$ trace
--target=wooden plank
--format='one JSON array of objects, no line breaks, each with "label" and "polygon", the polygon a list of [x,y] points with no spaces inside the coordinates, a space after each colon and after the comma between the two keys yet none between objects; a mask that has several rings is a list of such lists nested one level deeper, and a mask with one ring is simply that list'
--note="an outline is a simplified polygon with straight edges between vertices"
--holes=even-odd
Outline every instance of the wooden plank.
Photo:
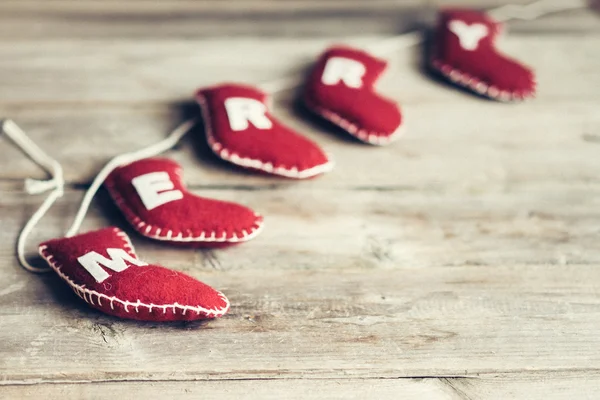
[{"label": "wooden plank", "polygon": [[460,400],[435,379],[410,380],[406,379],[397,380],[363,379],[323,380],[297,380],[285,379],[283,380],[234,381],[183,382],[144,382],[77,384],[68,384],[3,386],[3,396],[15,399],[36,399],[42,397],[46,399],[83,398],[115,398],[134,393],[137,397],[150,400],[170,398],[185,399],[226,400],[251,399],[278,400],[283,398],[292,400],[296,399],[309,400],[332,400],[412,398],[419,398],[431,400]]},{"label": "wooden plank", "polygon": [[[302,184],[308,187],[395,187],[409,190],[490,192],[521,185],[578,184],[585,185],[598,183],[596,170],[600,169],[597,140],[592,140],[600,125],[598,85],[599,56],[595,58],[596,36],[578,39],[558,37],[514,37],[507,42],[507,51],[538,67],[540,94],[535,101],[513,105],[504,105],[478,99],[431,80],[414,67],[416,55],[407,50],[399,52],[380,85],[383,92],[401,102],[407,119],[407,136],[386,148],[373,148],[350,141],[308,116],[293,110],[294,94],[290,92],[276,96],[275,114],[319,143],[334,156],[338,166],[330,175]],[[196,87],[236,77],[240,81],[260,83],[295,70],[323,49],[327,40],[288,41],[215,40],[185,43],[165,41],[145,44],[96,42],[77,45],[48,41],[48,53],[40,54],[34,41],[17,46],[0,43],[0,82],[1,114],[16,120],[36,142],[63,163],[67,179],[75,183],[87,182],[111,156],[158,141],[174,126],[187,117],[197,114],[196,106],[190,102],[191,94]],[[268,185],[295,186],[291,182],[243,172],[218,161],[202,143],[202,129],[197,129],[179,151],[169,154],[185,165],[186,180],[194,185]],[[43,175],[20,153],[6,147],[4,137],[0,135],[4,164],[0,177],[7,180]],[[256,53],[242,71],[237,66],[238,54]],[[364,38],[353,43],[369,43]]]},{"label": "wooden plank", "polygon": [[[393,34],[411,29],[434,20],[437,7],[448,5],[460,5],[487,9],[506,4],[498,0],[475,1],[426,0],[378,0],[366,2],[325,0],[317,1],[294,0],[278,1],[253,0],[221,1],[178,1],[158,2],[149,0],[143,1],[77,1],[5,0],[0,5],[0,37],[9,40],[28,38],[177,38],[190,38],[224,36],[274,36],[279,37],[357,35],[356,27],[360,26],[360,34]],[[517,21],[511,24],[516,31],[529,32],[581,32],[600,31],[600,23],[589,10],[574,10],[534,21]],[[512,0],[511,4],[527,4],[532,0]]]},{"label": "wooden plank", "polygon": [[[96,108],[110,106],[118,108],[165,105],[178,106],[192,101],[193,92],[199,87],[226,81],[239,81],[251,84],[261,84],[287,77],[296,78],[299,86],[302,82],[302,74],[309,70],[317,56],[328,46],[340,42],[335,39],[278,39],[264,40],[248,39],[221,39],[189,41],[161,40],[144,42],[134,41],[68,41],[60,40],[13,42],[0,42],[0,53],[3,57],[0,63],[0,105],[4,114],[13,110],[40,108],[54,109],[61,107]],[[596,71],[600,62],[600,56],[596,55],[597,36],[578,37],[558,36],[535,37],[511,35],[503,43],[501,48],[511,55],[534,67],[538,72],[539,96],[536,101],[517,105],[519,110],[536,103],[575,101],[579,103],[599,99],[597,91],[593,90],[598,82]],[[397,49],[389,54],[393,62],[379,84],[382,91],[408,106],[428,102],[462,102],[466,104],[487,104],[478,99],[450,90],[423,73],[418,66],[421,56],[419,47]],[[377,47],[386,36],[363,36],[344,39],[349,45],[367,48]],[[295,95],[290,92],[277,95],[278,102],[284,102]],[[489,103],[496,109],[503,108],[501,104]],[[42,53],[38,51],[41,45],[47,50]],[[566,64],[563,55],[571,62]]]},{"label": "wooden plank", "polygon": [[[206,324],[164,325],[119,321],[88,309],[53,276],[34,276],[18,268],[12,251],[17,229],[32,212],[35,201],[11,190],[15,183],[5,183],[8,189],[1,194],[3,230],[0,235],[0,373],[3,384],[129,380],[182,380],[213,379],[465,376],[494,372],[590,370],[600,362],[600,353],[589,351],[600,344],[596,329],[600,320],[600,253],[593,244],[598,243],[598,196],[595,191],[554,194],[526,191],[500,196],[438,196],[387,191],[307,190],[203,191],[204,195],[235,199],[262,210],[268,217],[264,234],[249,243],[226,250],[194,251],[164,247],[132,236],[141,258],[182,270],[226,292],[233,304],[229,316]],[[69,191],[65,200],[41,223],[31,243],[64,233],[81,192]],[[86,229],[123,222],[108,211],[95,210],[86,223]],[[536,212],[524,213],[530,200]]]},{"label": "wooden plank", "polygon": [[[88,309],[53,276],[33,276],[21,270],[15,262],[13,245],[18,230],[42,199],[23,195],[18,180],[41,173],[0,137],[3,165],[0,175],[0,377],[3,397],[87,397],[139,393],[150,398],[156,394],[238,398],[250,392],[257,398],[365,398],[524,398],[594,398],[598,388],[598,348],[600,236],[598,139],[599,115],[597,37],[510,36],[505,49],[538,69],[541,92],[537,101],[511,106],[485,102],[443,87],[421,74],[414,50],[397,51],[380,90],[402,102],[409,122],[409,136],[391,147],[376,149],[346,141],[293,111],[293,91],[276,96],[276,114],[325,146],[337,158],[337,171],[314,181],[298,183],[241,173],[218,162],[190,139],[171,155],[185,166],[187,179],[198,194],[243,202],[267,215],[267,230],[255,241],[231,249],[197,251],[162,247],[131,234],[142,257],[191,274],[225,291],[232,301],[233,311],[224,319],[203,324],[146,324],[115,320]],[[332,38],[293,40],[220,39],[196,40],[205,36],[239,34],[268,35],[279,34],[348,35],[359,25],[362,35],[396,32],[434,15],[416,0],[398,4],[390,1],[362,2],[305,1],[191,2],[1,2],[0,7],[0,113],[16,119],[41,146],[64,163],[70,185],[65,197],[34,234],[31,244],[63,233],[70,222],[82,193],[81,187],[110,156],[160,139],[171,126],[196,112],[189,99],[194,87],[232,78],[257,83],[291,73],[301,75]],[[599,22],[589,13],[579,11],[511,25],[518,31],[594,32]],[[86,222],[85,229],[124,223],[102,196]],[[368,45],[381,36],[350,38],[352,44]],[[442,380],[391,379],[441,375]],[[402,6],[404,20],[396,21],[396,6]]]},{"label": "wooden plank", "polygon": [[[206,146],[202,128],[194,129],[175,151],[164,154],[184,165],[185,180],[191,185],[204,187],[227,186],[328,187],[389,188],[435,192],[451,191],[480,193],[504,191],[516,186],[575,185],[591,185],[599,183],[596,172],[600,167],[600,160],[597,156],[599,144],[595,133],[600,125],[597,102],[580,103],[576,101],[561,103],[506,106],[462,98],[454,103],[415,103],[404,106],[408,120],[408,134],[388,147],[371,147],[347,140],[344,134],[316,124],[316,120],[300,119],[283,103],[277,107],[276,114],[332,154],[336,164],[334,171],[312,181],[296,182],[246,171],[221,161]],[[66,179],[73,184],[89,183],[110,158],[123,152],[135,150],[161,140],[171,129],[184,120],[179,110],[163,109],[122,110],[115,108],[81,109],[76,113],[61,109],[53,109],[12,111],[9,115],[43,148],[63,164]],[[5,136],[0,136],[0,146],[5,164],[0,172],[0,178],[13,180],[44,176],[41,170],[12,145]]]},{"label": "wooden plank", "polygon": [[[469,194],[416,192],[399,190],[284,189],[262,190],[203,189],[194,191],[201,196],[241,202],[265,215],[266,229],[252,242],[209,255],[204,260],[202,252],[187,252],[155,245],[133,233],[140,251],[152,258],[167,257],[178,268],[190,269],[216,267],[220,270],[291,270],[316,267],[326,269],[352,266],[398,268],[426,268],[430,266],[473,265],[558,265],[581,264],[592,265],[600,263],[600,250],[594,244],[600,240],[599,190],[585,186],[558,193],[553,186],[546,190],[523,189],[485,195]],[[37,230],[31,242],[34,250],[35,243],[64,234],[71,222],[82,196],[81,191],[69,191]],[[9,242],[42,200],[38,197],[4,191],[2,203],[5,215],[3,240]],[[84,230],[96,229],[111,224],[129,228],[110,200],[102,194],[84,224]],[[5,256],[13,255],[10,246]]]},{"label": "wooden plank", "polygon": [[205,400],[252,399],[317,399],[321,400],[340,399],[372,399],[417,398],[431,400],[460,400],[468,399],[489,400],[500,399],[507,400],[528,398],[532,400],[595,399],[600,388],[600,379],[596,373],[526,373],[499,375],[482,375],[475,378],[376,379],[298,380],[292,379],[245,381],[121,382],[77,384],[54,384],[14,385],[2,386],[3,393],[7,398],[36,399],[42,397],[46,399],[118,397],[134,393],[139,397],[151,400],[169,398],[188,399],[196,399],[200,396]]},{"label": "wooden plank", "polygon": [[600,360],[598,353],[589,350],[598,346],[597,328],[600,318],[598,311],[598,267],[593,266],[501,267],[434,267],[414,273],[408,270],[369,270],[265,272],[212,272],[199,270],[193,275],[224,290],[234,307],[227,317],[207,324],[167,325],[119,321],[89,310],[53,277],[19,277],[19,282],[3,279],[2,316],[0,370],[3,384],[139,380],[172,380],[376,377],[383,378],[426,376],[475,376],[481,373],[521,372],[523,368],[539,371],[592,370]]},{"label": "wooden plank", "polygon": [[501,399],[505,400],[526,398],[533,400],[591,399],[596,399],[600,390],[600,379],[597,373],[588,373],[576,371],[559,373],[529,373],[525,372],[517,374],[499,375],[493,377],[487,376],[482,379],[442,379],[445,383],[454,389],[455,393],[459,394],[461,399]]}]

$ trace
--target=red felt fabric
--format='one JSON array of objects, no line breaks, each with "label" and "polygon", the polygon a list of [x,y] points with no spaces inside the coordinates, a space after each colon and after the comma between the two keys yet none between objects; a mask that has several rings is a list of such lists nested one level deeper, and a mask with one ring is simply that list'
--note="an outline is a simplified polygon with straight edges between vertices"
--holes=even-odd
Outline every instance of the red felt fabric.
[{"label": "red felt fabric", "polygon": [[[299,134],[279,121],[271,114],[268,95],[257,88],[240,84],[224,84],[198,90],[195,96],[201,108],[206,134],[209,145],[216,155],[227,161],[243,167],[262,171],[271,174],[297,179],[310,178],[333,169],[333,163],[325,152],[315,143]],[[265,105],[267,111],[264,115],[271,121],[272,125],[270,129],[260,128],[250,122],[245,130],[233,130],[226,108],[225,103],[230,98],[243,98],[256,100]]]},{"label": "red felt fabric", "polygon": [[220,317],[229,310],[229,302],[224,295],[207,285],[183,273],[171,270],[158,265],[137,266],[126,260],[128,267],[119,273],[100,265],[110,276],[99,283],[91,273],[83,267],[78,258],[92,251],[110,259],[107,249],[123,249],[129,255],[137,259],[135,252],[127,236],[119,228],[111,227],[69,238],[54,239],[41,244],[39,249],[40,254],[59,275],[76,293],[91,306],[105,313],[122,318],[153,321],[193,320]]},{"label": "red felt fabric", "polygon": [[502,24],[496,22],[485,13],[469,9],[448,9],[440,13],[436,32],[433,39],[432,55],[431,62],[433,68],[457,84],[479,93],[485,96],[504,101],[518,100],[534,96],[536,85],[534,73],[530,68],[503,54],[496,48],[496,41],[502,30]]},{"label": "red felt fabric", "polygon": [[[140,234],[154,239],[192,245],[216,245],[224,243],[235,243],[249,240],[259,233],[263,225],[263,218],[252,210],[240,204],[201,197],[189,192],[182,181],[182,170],[179,164],[171,160],[163,158],[152,158],[141,160],[115,169],[105,181],[105,186],[128,221]],[[183,198],[170,201],[151,209],[145,206],[140,193],[133,183],[136,178],[159,172],[166,172],[173,187],[158,191],[159,195],[169,191],[180,191]]]},{"label": "red felt fabric", "polygon": [[[346,131],[363,142],[378,145],[386,144],[398,137],[401,132],[402,122],[402,117],[399,105],[394,101],[383,96],[376,91],[374,85],[387,66],[387,62],[377,58],[364,51],[344,46],[336,46],[327,50],[318,60],[305,86],[303,98],[305,104],[308,108]],[[351,87],[341,80],[333,85],[324,83],[324,75],[327,65],[334,58],[354,60],[364,65],[365,70],[360,87]]]}]

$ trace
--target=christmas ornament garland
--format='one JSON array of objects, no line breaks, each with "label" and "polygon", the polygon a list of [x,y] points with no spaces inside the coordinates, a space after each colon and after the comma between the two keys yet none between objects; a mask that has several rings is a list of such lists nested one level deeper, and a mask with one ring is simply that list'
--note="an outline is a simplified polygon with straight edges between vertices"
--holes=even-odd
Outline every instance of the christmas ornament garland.
[{"label": "christmas ornament garland", "polygon": [[[25,246],[28,235],[54,202],[64,194],[63,168],[37,146],[14,122],[5,119],[1,128],[25,153],[52,176],[46,181],[27,180],[25,187],[30,194],[50,191],[49,195],[23,228],[17,240],[17,256],[21,265],[31,272],[55,271],[79,297],[92,307],[112,316],[129,319],[156,321],[194,320],[220,317],[229,311],[229,301],[222,293],[186,274],[140,260],[128,236],[116,226],[78,235],[79,229],[96,192],[103,183],[127,220],[139,234],[166,243],[209,246],[245,242],[257,236],[263,227],[263,217],[243,205],[200,197],[188,191],[182,181],[181,167],[171,160],[154,157],[171,148],[196,124],[197,118],[183,123],[162,141],[140,150],[115,157],[97,175],[87,191],[71,227],[63,238],[49,240],[39,245],[39,253],[49,266],[45,269],[31,265],[25,257]],[[293,179],[310,178],[331,170],[334,162],[319,146],[277,120],[271,113],[268,94],[257,88],[240,84],[224,84],[198,90],[195,96],[201,110],[207,142],[217,156],[237,166]],[[512,101],[532,97],[535,92],[535,78],[531,69],[501,54],[496,47],[496,39],[501,31],[501,21],[522,13],[535,17],[556,9],[574,8],[554,5],[548,0],[517,8],[503,7],[494,12],[496,19],[477,11],[465,9],[451,9],[441,11],[430,60],[432,68],[455,84],[495,100]],[[366,51],[337,45],[329,49],[318,59],[303,90],[302,101],[310,110],[341,128],[365,144],[384,145],[397,138],[403,127],[403,118],[398,104],[378,93],[374,85],[388,63]]]},{"label": "christmas ornament garland", "polygon": [[[131,181],[150,170],[175,173],[179,166],[169,161],[157,160],[141,160],[155,155],[173,146],[194,124],[184,123],[163,141],[142,150],[117,156],[102,169],[86,193],[76,217],[65,237],[47,241],[39,244],[39,254],[50,267],[41,268],[30,265],[25,256],[25,245],[28,235],[52,205],[64,192],[64,183],[62,167],[42,150],[10,119],[2,123],[2,130],[33,160],[45,169],[53,177],[46,181],[27,180],[25,186],[28,193],[40,193],[51,189],[50,194],[24,227],[17,240],[17,256],[22,266],[29,271],[38,273],[53,270],[81,298],[92,307],[110,315],[122,318],[149,321],[172,321],[210,319],[222,316],[230,309],[229,300],[220,292],[188,275],[154,264],[150,264],[139,259],[128,236],[116,226],[81,234],[77,234],[92,198],[107,176],[117,179],[131,173]],[[146,193],[137,199],[143,203],[156,205],[165,200],[160,194],[179,190],[183,196],[169,194],[165,195],[172,200],[184,200],[185,195],[191,196],[173,175],[173,181],[159,180],[150,182],[161,186],[142,189]],[[162,206],[171,202],[163,202]]]}]

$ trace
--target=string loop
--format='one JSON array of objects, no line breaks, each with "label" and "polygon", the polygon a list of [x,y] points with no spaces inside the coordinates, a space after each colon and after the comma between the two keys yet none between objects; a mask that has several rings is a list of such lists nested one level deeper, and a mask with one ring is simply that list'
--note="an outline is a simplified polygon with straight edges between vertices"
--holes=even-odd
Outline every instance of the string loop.
[{"label": "string loop", "polygon": [[511,5],[511,4],[499,7],[488,12],[496,21],[502,22],[512,19],[533,20],[551,13],[572,9],[585,8],[587,5],[586,0],[571,0],[567,1],[563,0],[541,0],[525,5]]},{"label": "string loop", "polygon": [[35,144],[16,123],[9,119],[2,122],[2,132],[6,134],[19,148],[50,175],[51,179],[45,181],[33,180],[30,179],[25,181],[25,188],[28,193],[36,194],[52,190],[41,205],[31,217],[23,228],[19,235],[17,242],[17,256],[20,263],[26,270],[36,273],[42,273],[50,271],[50,267],[36,267],[30,264],[25,256],[25,244],[30,233],[58,198],[62,197],[64,193],[64,184],[63,171],[61,166],[57,161],[53,159]]},{"label": "string loop", "polygon": [[102,169],[95,178],[86,192],[81,203],[75,218],[65,237],[71,237],[77,234],[93,199],[93,198],[100,187],[113,170],[121,166],[146,158],[152,157],[162,153],[174,147],[182,138],[187,133],[191,130],[198,120],[197,118],[192,118],[182,123],[176,128],[164,139],[149,146],[136,151],[119,155],[110,160]]},{"label": "string loop", "polygon": [[[46,180],[25,179],[25,190],[30,194],[36,194],[51,191],[38,210],[34,213],[20,232],[17,242],[17,257],[22,267],[30,272],[41,273],[50,271],[50,267],[36,267],[30,264],[25,256],[25,245],[31,232],[58,198],[62,197],[64,193],[64,184],[63,171],[61,165],[42,150],[11,120],[4,120],[2,124],[2,131],[30,158],[47,171],[51,178]],[[108,162],[96,177],[86,192],[75,218],[65,237],[71,237],[77,234],[86,215],[94,196],[108,175],[117,167],[142,159],[155,156],[174,147],[181,139],[196,123],[198,119],[194,118],[186,121],[173,130],[166,138],[149,146],[136,151],[119,155]]]}]

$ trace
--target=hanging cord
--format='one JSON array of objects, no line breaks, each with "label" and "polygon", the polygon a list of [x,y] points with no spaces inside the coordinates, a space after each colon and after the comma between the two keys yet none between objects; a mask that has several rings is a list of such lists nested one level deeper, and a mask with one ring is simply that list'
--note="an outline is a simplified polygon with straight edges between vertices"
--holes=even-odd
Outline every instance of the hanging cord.
[{"label": "hanging cord", "polygon": [[573,9],[584,8],[588,5],[586,0],[571,0],[567,1],[563,0],[541,0],[525,5],[507,5],[499,7],[488,12],[494,19],[500,22],[506,21],[512,19],[533,20],[551,13]]},{"label": "hanging cord", "polygon": [[[42,273],[50,271],[49,267],[40,268],[32,266],[25,257],[25,245],[31,232],[58,198],[62,197],[64,193],[64,182],[62,166],[43,151],[11,120],[4,120],[2,124],[2,131],[8,135],[28,156],[48,172],[52,178],[48,180],[42,180],[26,179],[25,188],[28,194],[37,194],[52,190],[39,208],[31,217],[23,228],[17,240],[17,256],[22,267],[31,272]],[[197,118],[192,118],[182,123],[176,128],[164,139],[149,146],[136,151],[119,155],[108,162],[96,177],[86,192],[74,221],[65,237],[71,237],[77,234],[94,196],[108,175],[117,167],[142,159],[155,156],[174,147],[197,122]]]},{"label": "hanging cord", "polygon": [[[486,12],[495,20],[499,22],[504,22],[512,19],[533,20],[551,13],[573,9],[584,8],[588,5],[586,0],[540,0],[524,5],[505,5]],[[369,45],[364,49],[378,56],[382,56],[404,48],[408,48],[419,44],[423,41],[423,37],[419,31],[413,31],[383,39]],[[259,85],[261,89],[272,94],[297,88],[302,84],[298,81],[297,73],[285,78],[266,82]]]},{"label": "hanging cord", "polygon": [[100,187],[113,170],[120,166],[124,165],[146,158],[155,156],[164,152],[172,148],[191,130],[198,120],[197,118],[193,118],[184,122],[177,127],[164,139],[149,146],[133,152],[121,154],[115,157],[106,164],[98,174],[86,192],[73,222],[65,236],[71,237],[77,234],[94,197]]},{"label": "hanging cord", "polygon": [[2,130],[24,153],[45,170],[52,178],[48,180],[43,180],[25,179],[25,190],[30,194],[37,194],[52,190],[42,204],[31,217],[23,228],[19,235],[17,242],[17,254],[20,264],[27,270],[31,272],[38,273],[46,272],[50,270],[48,267],[44,268],[35,267],[28,262],[25,256],[25,245],[28,237],[32,230],[58,198],[62,197],[64,192],[64,184],[63,171],[61,165],[55,160],[50,157],[33,142],[18,125],[11,120],[4,120],[2,123]]}]

